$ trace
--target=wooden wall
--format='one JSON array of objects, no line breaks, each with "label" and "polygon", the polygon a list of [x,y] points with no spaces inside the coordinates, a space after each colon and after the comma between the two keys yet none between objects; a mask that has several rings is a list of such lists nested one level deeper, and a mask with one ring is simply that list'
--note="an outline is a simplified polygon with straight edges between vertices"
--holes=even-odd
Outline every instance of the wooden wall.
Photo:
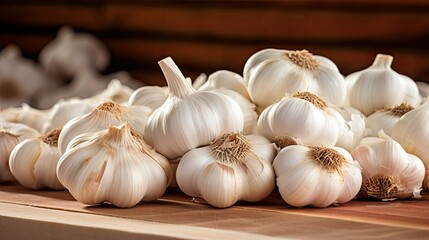
[{"label": "wooden wall", "polygon": [[59,28],[64,25],[70,25],[77,31],[89,32],[100,38],[108,47],[112,55],[112,61],[107,73],[126,69],[136,78],[148,84],[166,84],[156,61],[170,55],[186,75],[194,78],[201,72],[209,74],[220,69],[226,69],[241,73],[245,62],[250,55],[261,49],[271,47],[287,49],[306,49],[315,54],[326,56],[335,62],[344,75],[368,67],[377,53],[386,53],[394,56],[393,69],[418,81],[429,81],[429,0],[356,0],[342,1],[338,0],[240,1],[183,1],[163,0],[159,1],[115,0],[106,1],[98,0],[76,1],[54,0],[26,1],[0,1],[0,49],[9,43],[16,43],[22,48],[24,56],[35,59],[42,47],[54,38]]}]

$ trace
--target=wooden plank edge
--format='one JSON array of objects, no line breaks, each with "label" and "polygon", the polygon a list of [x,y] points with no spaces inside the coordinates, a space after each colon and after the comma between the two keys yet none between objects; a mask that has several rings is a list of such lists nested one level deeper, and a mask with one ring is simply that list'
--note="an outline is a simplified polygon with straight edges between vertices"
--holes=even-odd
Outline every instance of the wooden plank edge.
[{"label": "wooden plank edge", "polygon": [[0,202],[0,226],[1,238],[10,239],[60,239],[64,240],[73,239],[125,239],[129,240],[138,239],[151,239],[155,240],[164,239],[245,239],[249,240],[270,239],[281,239],[279,238],[249,233],[192,226],[170,224],[145,221],[74,212],[50,209]]}]

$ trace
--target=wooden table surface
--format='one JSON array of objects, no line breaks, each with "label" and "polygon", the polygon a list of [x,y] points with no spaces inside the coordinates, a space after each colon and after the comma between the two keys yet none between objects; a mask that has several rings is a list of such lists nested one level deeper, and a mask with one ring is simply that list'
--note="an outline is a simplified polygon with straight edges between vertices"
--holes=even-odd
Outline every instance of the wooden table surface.
[{"label": "wooden table surface", "polygon": [[217,209],[207,205],[200,199],[194,199],[185,195],[176,189],[169,189],[163,197],[153,202],[140,204],[130,209],[121,209],[108,205],[90,206],[79,203],[66,191],[37,191],[14,185],[0,186],[0,239],[159,239],[316,239],[429,239],[429,195],[426,191],[421,199],[400,200],[389,202],[362,200],[354,200],[346,204],[322,208],[294,208],[287,205],[276,191],[262,202],[256,203],[240,202],[228,209]]}]

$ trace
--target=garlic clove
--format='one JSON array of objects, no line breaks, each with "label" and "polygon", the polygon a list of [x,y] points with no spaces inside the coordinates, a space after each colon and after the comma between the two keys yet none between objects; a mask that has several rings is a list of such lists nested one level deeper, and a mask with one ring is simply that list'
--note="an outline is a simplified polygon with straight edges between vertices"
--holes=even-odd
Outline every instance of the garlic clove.
[{"label": "garlic clove", "polygon": [[244,97],[244,96],[237,92],[229,89],[214,89],[210,91],[212,91],[221,93],[226,95],[230,97],[238,103],[243,113],[243,118],[244,124],[242,133],[246,135],[251,134],[256,134],[257,130],[257,121],[258,115],[256,111],[256,106],[248,99]]},{"label": "garlic clove", "polygon": [[[204,170],[211,162],[210,153],[204,148],[197,148],[187,152],[181,159],[178,165],[176,173],[176,180],[178,185],[182,191],[186,194],[190,196],[202,196],[201,192],[200,194],[198,183],[199,183],[199,177]],[[198,158],[198,161],[193,160]]]},{"label": "garlic clove", "polygon": [[204,170],[200,176],[198,180],[198,187],[200,191],[206,202],[215,207],[224,208],[232,205],[237,202],[241,193],[240,190],[241,189],[240,184],[239,177],[235,176],[238,174],[233,167],[227,165],[219,162],[215,162],[208,165]]},{"label": "garlic clove", "polygon": [[61,155],[60,151],[57,146],[58,137],[61,129],[56,129],[42,137],[27,139],[18,144],[12,151],[10,156],[9,163],[10,171],[19,183],[26,187],[36,189],[40,189],[46,187],[59,190],[63,188],[56,175],[56,167]]}]

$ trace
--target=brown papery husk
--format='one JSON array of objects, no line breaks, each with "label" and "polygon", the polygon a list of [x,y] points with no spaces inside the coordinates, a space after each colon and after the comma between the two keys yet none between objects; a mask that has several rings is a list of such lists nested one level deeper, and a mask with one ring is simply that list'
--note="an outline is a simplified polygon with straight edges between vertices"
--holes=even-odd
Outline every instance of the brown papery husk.
[{"label": "brown papery husk", "polygon": [[401,184],[399,179],[393,176],[375,175],[363,181],[362,186],[358,194],[359,197],[364,198],[372,198],[379,199],[385,201],[393,200],[398,198],[400,193],[400,188]]}]

